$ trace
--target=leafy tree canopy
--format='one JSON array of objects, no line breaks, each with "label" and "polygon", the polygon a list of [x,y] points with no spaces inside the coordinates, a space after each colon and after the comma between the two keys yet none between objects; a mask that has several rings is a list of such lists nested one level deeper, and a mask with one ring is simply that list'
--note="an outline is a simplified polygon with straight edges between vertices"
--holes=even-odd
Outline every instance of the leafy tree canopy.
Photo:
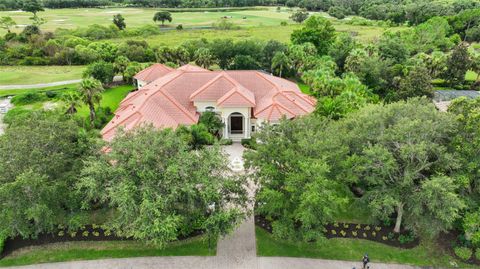
[{"label": "leafy tree canopy", "polygon": [[172,21],[172,17],[170,12],[166,11],[160,11],[156,13],[155,14],[153,18],[154,22],[161,21],[163,26],[165,21],[171,22]]},{"label": "leafy tree canopy", "polygon": [[272,220],[273,233],[277,238],[298,239],[307,241],[322,239],[325,224],[333,220],[333,215],[346,202],[345,193],[341,183],[331,178],[331,173],[335,166],[331,165],[337,154],[342,151],[342,147],[334,140],[334,136],[325,135],[327,121],[314,117],[309,117],[292,121],[284,120],[277,126],[265,126],[255,135],[255,139],[263,143],[258,143],[255,151],[249,151],[245,152],[246,166],[251,173],[250,177],[258,181],[260,187],[256,196],[257,207],[255,211]]},{"label": "leafy tree canopy", "polygon": [[330,21],[326,19],[319,16],[312,16],[306,20],[304,27],[300,29],[294,30],[291,35],[291,39],[292,43],[296,44],[311,43],[315,46],[319,55],[323,55],[327,54],[331,46],[335,39],[335,29],[332,25]]},{"label": "leafy tree canopy", "polygon": [[77,186],[79,193],[84,196],[83,208],[87,209],[96,204],[105,204],[116,210],[115,217],[107,224],[120,235],[142,240],[161,246],[181,236],[188,235],[196,229],[205,229],[212,237],[227,233],[243,215],[241,208],[245,207],[245,190],[241,179],[228,172],[227,158],[217,146],[192,151],[185,140],[171,129],[157,130],[149,126],[125,133],[119,133],[109,146],[110,150],[108,154],[90,158],[87,162]]},{"label": "leafy tree canopy", "polygon": [[347,115],[344,120],[338,122],[337,134],[349,148],[350,153],[344,164],[343,174],[339,177],[364,190],[363,200],[367,203],[373,215],[382,219],[388,219],[393,213],[397,214],[395,231],[399,232],[402,225],[417,232],[433,235],[452,227],[453,222],[457,219],[464,204],[457,192],[460,182],[451,174],[459,165],[458,159],[449,150],[449,144],[457,126],[451,115],[439,112],[425,99],[412,99],[406,102],[399,102],[384,106],[378,105],[365,107],[357,112]]}]

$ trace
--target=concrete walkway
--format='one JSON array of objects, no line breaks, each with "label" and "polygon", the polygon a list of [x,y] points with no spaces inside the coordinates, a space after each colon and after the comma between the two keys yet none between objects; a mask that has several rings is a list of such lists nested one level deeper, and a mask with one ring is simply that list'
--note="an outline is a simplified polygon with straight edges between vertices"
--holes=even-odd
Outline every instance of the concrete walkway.
[{"label": "concrete walkway", "polygon": [[[5,267],[5,268],[28,269],[157,269],[226,269],[237,268],[260,269],[344,269],[361,268],[361,262],[357,262],[330,260],[299,258],[277,257],[260,257],[254,258],[251,262],[243,263],[244,267],[239,267],[230,259],[226,259],[219,256],[213,257],[181,256],[176,256],[172,257],[148,257],[98,260],[65,262],[13,267]],[[434,268],[432,267],[417,267],[405,265],[376,263],[369,264],[371,269],[417,269]]]},{"label": "concrete walkway", "polygon": [[[44,88],[49,87],[66,85],[80,83],[82,79],[78,79],[76,80],[72,80],[62,81],[47,83],[34,84],[16,85],[0,85],[0,90],[14,90],[27,89]],[[115,76],[113,80],[113,82],[117,82],[122,81],[123,77],[121,76]]]},{"label": "concrete walkway", "polygon": [[0,86],[0,90],[13,90],[26,89],[43,88],[57,86],[58,86],[79,83],[82,81],[79,79],[77,80],[71,80],[63,81],[48,83],[35,84],[19,85],[4,85]]},{"label": "concrete walkway", "polygon": [[[238,227],[232,234],[220,239],[217,245],[217,256],[209,257],[186,256],[164,257],[151,257],[95,260],[89,261],[77,261],[13,267],[19,269],[157,269],[267,269],[344,269],[361,268],[361,256],[357,262],[300,258],[276,257],[256,257],[256,250],[255,228],[253,216],[251,216]],[[224,147],[224,151],[229,155],[229,159],[230,163],[239,161],[243,153],[244,149],[238,142],[232,145]],[[423,267],[416,267],[404,265],[374,263],[370,263],[370,269],[420,269]],[[256,188],[250,184],[249,189],[249,195],[252,197]],[[243,160],[240,160],[242,165],[243,169]],[[248,206],[252,208],[252,203]]]}]

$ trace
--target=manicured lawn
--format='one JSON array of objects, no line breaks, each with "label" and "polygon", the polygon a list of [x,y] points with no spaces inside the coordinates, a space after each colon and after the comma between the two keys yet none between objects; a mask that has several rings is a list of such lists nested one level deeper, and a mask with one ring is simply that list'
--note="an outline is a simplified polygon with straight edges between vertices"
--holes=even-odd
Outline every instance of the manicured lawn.
[{"label": "manicured lawn", "polygon": [[345,260],[360,261],[362,256],[368,252],[372,262],[398,263],[422,266],[432,266],[451,267],[450,262],[454,261],[462,267],[467,267],[446,254],[439,250],[432,244],[423,243],[419,246],[412,249],[401,249],[366,240],[356,239],[346,239],[342,238],[336,239],[330,239],[323,243],[310,243],[298,242],[294,243],[275,239],[267,232],[263,228],[256,227],[257,255],[262,256],[277,256],[296,257],[317,258],[339,260]]},{"label": "manicured lawn", "polygon": [[[71,29],[82,27],[93,24],[108,25],[112,25],[112,19],[114,14],[121,14],[125,19],[128,28],[132,28],[147,25],[154,25],[153,16],[160,9],[150,8],[108,8],[104,9],[90,8],[82,8],[78,9],[47,9],[37,15],[48,20],[41,28],[52,32],[58,28]],[[173,22],[167,24],[170,28],[182,23],[184,27],[195,26],[210,26],[220,18],[226,16],[236,25],[249,27],[263,25],[279,25],[281,21],[289,21],[289,23],[294,23],[289,19],[290,13],[284,8],[282,12],[277,12],[274,7],[270,7],[265,10],[260,10],[253,8],[249,10],[210,12],[203,11],[199,12],[176,12],[172,13]],[[31,14],[26,12],[13,11],[2,11],[0,16],[9,16],[13,18],[19,26],[13,30],[16,32],[21,31],[25,25],[31,23]],[[0,34],[6,31],[2,29]]]},{"label": "manicured lawn", "polygon": [[[166,26],[172,28],[181,23],[184,28],[203,26],[210,26],[222,17],[228,17],[229,21],[241,28],[237,30],[220,31],[211,29],[203,30],[186,30],[181,31],[173,30],[167,31],[155,36],[147,37],[146,41],[153,45],[177,45],[186,40],[202,38],[211,39],[221,37],[238,40],[246,38],[254,38],[264,40],[274,39],[284,42],[289,42],[291,32],[302,26],[290,20],[291,10],[283,7],[279,13],[274,6],[269,8],[246,10],[214,12],[178,12],[172,13],[173,21]],[[43,30],[53,31],[58,28],[74,29],[78,27],[85,27],[92,24],[112,25],[112,16],[119,13],[124,16],[128,29],[149,25],[155,25],[152,19],[154,14],[159,9],[141,8],[111,8],[103,9],[88,8],[84,9],[48,9],[44,12],[38,13],[41,17],[46,19],[47,23],[41,26]],[[355,33],[357,38],[362,41],[370,41],[376,38],[384,32],[387,28],[376,26],[359,26],[346,24],[345,21],[330,18],[334,26],[338,31]],[[19,33],[30,21],[31,14],[23,12],[1,11],[0,16],[11,16],[20,26],[13,30]],[[315,13],[310,13],[328,17],[325,13]],[[280,22],[287,22],[288,26],[280,26]],[[400,27],[390,28],[390,30],[403,29]],[[0,36],[5,31],[0,30]],[[127,39],[135,39],[133,36]],[[123,38],[115,41],[123,40]]]},{"label": "manicured lawn", "polygon": [[0,90],[0,97],[22,94],[32,92],[36,92],[57,91],[63,91],[74,90],[79,86],[76,84],[69,84],[71,85],[66,85],[50,87],[45,88],[31,89],[25,89],[5,90]]},{"label": "manicured lawn", "polygon": [[0,85],[20,85],[45,83],[70,80],[81,79],[84,66],[0,66]]},{"label": "manicured lawn", "polygon": [[311,92],[310,88],[309,86],[302,82],[297,82],[297,84],[302,92],[306,94],[309,94],[310,96]]},{"label": "manicured lawn", "polygon": [[[193,40],[203,38],[210,40],[217,38],[230,38],[234,40],[242,40],[246,38],[251,38],[261,40],[276,40],[287,43],[290,43],[290,36],[293,30],[301,28],[303,25],[295,24],[290,24],[286,26],[264,24],[264,26],[246,27],[235,30],[215,30],[211,29],[207,30],[194,30],[172,31],[166,31],[160,34],[144,38],[150,45],[157,45],[176,46],[187,40]],[[380,36],[385,30],[384,28],[375,26],[355,26],[338,23],[334,23],[334,27],[340,31],[353,32],[357,33],[356,38],[361,41],[370,41]],[[116,41],[120,41],[124,39],[113,39]]]},{"label": "manicured lawn", "polygon": [[69,261],[76,260],[90,260],[108,258],[143,257],[148,256],[208,256],[216,254],[216,248],[215,243],[209,250],[207,241],[202,236],[190,239],[171,243],[165,249],[161,249],[138,242],[134,241],[116,241],[94,242],[76,242],[58,243],[24,249],[10,255],[0,261],[0,266],[11,266],[53,262]]},{"label": "manicured lawn", "polygon": [[[113,87],[104,91],[102,95],[102,99],[100,103],[101,108],[102,107],[109,107],[113,113],[116,109],[117,109],[120,103],[130,91],[134,89],[134,86],[128,85],[121,85],[123,86]],[[89,111],[87,106],[84,105],[79,108],[78,109],[77,114],[80,116],[88,116]]]}]

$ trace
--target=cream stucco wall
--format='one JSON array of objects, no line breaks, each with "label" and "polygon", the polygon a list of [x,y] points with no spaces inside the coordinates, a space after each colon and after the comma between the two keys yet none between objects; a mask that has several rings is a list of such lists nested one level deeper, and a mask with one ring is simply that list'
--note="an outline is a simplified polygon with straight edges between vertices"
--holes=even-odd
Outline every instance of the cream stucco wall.
[{"label": "cream stucco wall", "polygon": [[147,83],[147,82],[139,80],[137,80],[137,87],[138,89],[146,85]]},{"label": "cream stucco wall", "polygon": [[196,107],[197,111],[201,113],[206,111],[206,108],[209,107],[215,107],[214,112],[219,112],[217,106],[216,102],[212,101],[202,101],[200,102],[194,102],[194,106]]}]

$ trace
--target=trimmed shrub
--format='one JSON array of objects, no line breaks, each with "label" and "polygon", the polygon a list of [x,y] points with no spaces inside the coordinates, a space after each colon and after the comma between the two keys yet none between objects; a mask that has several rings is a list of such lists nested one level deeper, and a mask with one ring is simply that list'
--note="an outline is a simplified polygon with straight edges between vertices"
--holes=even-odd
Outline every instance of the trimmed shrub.
[{"label": "trimmed shrub", "polygon": [[30,117],[32,115],[33,111],[20,107],[16,107],[14,108],[9,110],[5,115],[3,119],[3,122],[9,125],[14,124],[15,122],[23,120]]},{"label": "trimmed shrub", "polygon": [[404,235],[400,235],[398,239],[401,244],[404,244],[412,242],[415,240],[415,235],[412,233],[411,233]]},{"label": "trimmed shrub", "polygon": [[55,98],[57,96],[57,92],[53,91],[46,91],[45,94],[47,98]]},{"label": "trimmed shrub", "polygon": [[219,142],[220,145],[232,145],[233,143],[234,142],[230,139],[220,139]]},{"label": "trimmed shrub", "polygon": [[28,93],[19,94],[15,96],[11,99],[12,104],[17,105],[25,105],[34,103],[46,100],[46,98],[47,96],[42,93],[34,92],[26,92]]},{"label": "trimmed shrub", "polygon": [[254,139],[242,139],[241,142],[242,146],[244,146],[246,148],[251,149],[255,149],[256,147],[256,140]]},{"label": "trimmed shrub", "polygon": [[471,258],[473,253],[472,249],[465,247],[455,247],[454,250],[455,254],[462,260],[466,261],[470,259]]}]

